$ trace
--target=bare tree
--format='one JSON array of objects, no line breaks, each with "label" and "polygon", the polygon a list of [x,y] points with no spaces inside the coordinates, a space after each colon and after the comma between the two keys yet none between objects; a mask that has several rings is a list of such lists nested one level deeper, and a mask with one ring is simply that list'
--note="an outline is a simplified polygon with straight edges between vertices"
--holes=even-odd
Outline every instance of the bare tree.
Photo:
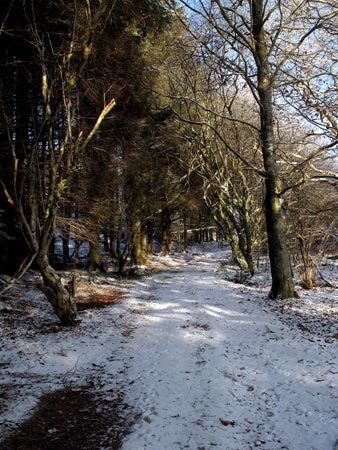
[{"label": "bare tree", "polygon": [[[230,89],[236,81],[243,87],[248,87],[258,108],[256,123],[250,122],[247,126],[258,127],[262,160],[264,166],[265,196],[264,206],[272,279],[272,285],[269,296],[273,298],[280,296],[284,298],[296,296],[289,260],[286,235],[286,226],[283,208],[282,194],[284,189],[280,174],[275,132],[276,96],[285,72],[292,72],[294,68],[293,62],[305,47],[315,40],[319,31],[331,20],[332,10],[328,11],[323,2],[307,1],[296,2],[294,1],[269,3],[262,0],[253,0],[249,2],[220,0],[205,1],[199,0],[192,2],[181,0],[171,5],[177,16],[196,43],[199,53],[199,57],[211,70],[212,76],[219,81],[219,86],[226,86]],[[182,15],[182,9],[177,8],[177,3],[185,7],[189,12],[186,17]],[[235,116],[228,120],[237,120]]]}]

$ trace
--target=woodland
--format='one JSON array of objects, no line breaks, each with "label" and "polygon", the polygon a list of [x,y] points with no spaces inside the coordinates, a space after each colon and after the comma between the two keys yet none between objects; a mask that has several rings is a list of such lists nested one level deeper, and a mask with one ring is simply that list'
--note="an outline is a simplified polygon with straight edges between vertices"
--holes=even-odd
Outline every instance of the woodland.
[{"label": "woodland", "polygon": [[[71,287],[62,284],[58,269],[104,271],[107,258],[119,276],[128,276],[133,266],[144,266],[152,252],[170,253],[173,246],[184,251],[191,241],[217,240],[229,244],[234,262],[243,273],[253,277],[263,256],[269,255],[271,278],[270,298],[296,298],[295,277],[307,290],[330,282],[321,271],[320,262],[324,255],[337,256],[337,220],[338,68],[337,51],[338,9],[336,0],[289,0],[273,2],[269,0],[140,0],[136,2],[131,0],[2,0],[0,18],[0,271],[4,276],[0,290],[4,293],[31,268],[42,276],[42,290],[63,325],[73,325],[76,317],[76,305]],[[82,248],[89,250],[84,259]]]}]

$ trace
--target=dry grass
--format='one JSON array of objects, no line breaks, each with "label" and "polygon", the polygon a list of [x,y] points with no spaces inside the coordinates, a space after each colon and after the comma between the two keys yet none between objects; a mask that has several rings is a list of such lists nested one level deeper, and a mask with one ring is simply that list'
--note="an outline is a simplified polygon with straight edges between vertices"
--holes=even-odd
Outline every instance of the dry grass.
[{"label": "dry grass", "polygon": [[97,308],[101,308],[118,303],[125,295],[123,292],[113,288],[111,286],[106,289],[106,292],[102,292],[102,288],[100,288],[100,292],[98,292],[97,288],[94,288],[83,286],[77,290],[76,298],[78,311],[83,311],[89,309]]}]

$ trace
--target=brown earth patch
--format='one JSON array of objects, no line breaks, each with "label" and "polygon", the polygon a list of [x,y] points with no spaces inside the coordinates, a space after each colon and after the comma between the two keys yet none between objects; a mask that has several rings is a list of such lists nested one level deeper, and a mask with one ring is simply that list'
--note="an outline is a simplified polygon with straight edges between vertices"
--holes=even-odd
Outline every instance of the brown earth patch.
[{"label": "brown earth patch", "polygon": [[116,450],[120,448],[123,437],[128,434],[133,423],[130,408],[123,402],[123,393],[96,393],[84,387],[73,387],[48,393],[43,395],[37,407],[30,418],[13,430],[11,435],[4,442],[0,443],[0,450],[93,450],[107,447],[111,450]]}]

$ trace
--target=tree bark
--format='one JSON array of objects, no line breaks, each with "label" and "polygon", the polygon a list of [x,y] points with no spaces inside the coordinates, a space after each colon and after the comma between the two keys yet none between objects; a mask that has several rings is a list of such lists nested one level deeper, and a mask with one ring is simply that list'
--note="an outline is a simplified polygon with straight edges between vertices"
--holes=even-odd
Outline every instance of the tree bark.
[{"label": "tree bark", "polygon": [[183,216],[183,238],[184,252],[187,252],[188,244],[188,236],[187,223],[187,219],[185,213]]},{"label": "tree bark", "polygon": [[131,252],[132,262],[136,265],[142,265],[146,264],[147,260],[146,247],[146,234],[145,230],[142,226],[142,222],[139,218],[135,218],[132,225],[132,254]]},{"label": "tree bark", "polygon": [[268,56],[268,51],[265,40],[264,25],[263,0],[253,0],[252,5],[253,33],[257,71],[258,91],[260,102],[261,140],[265,172],[266,173],[265,182],[266,191],[264,204],[268,241],[270,263],[272,279],[272,286],[269,295],[270,299],[279,297],[284,298],[296,297],[288,253],[286,234],[285,218],[283,212],[281,199],[279,195],[280,189],[280,184],[275,152],[273,121],[272,86],[273,81],[270,75]]},{"label": "tree bark", "polygon": [[165,256],[169,254],[171,249],[171,220],[169,207],[165,205],[162,210],[161,217],[161,253],[164,257]]},{"label": "tree bark", "polygon": [[105,272],[101,259],[100,248],[99,244],[99,240],[97,237],[97,240],[89,242],[89,249],[88,260],[86,269],[89,271],[93,272],[97,270],[101,272]]},{"label": "tree bark", "polygon": [[69,292],[62,284],[60,278],[56,272],[49,264],[48,258],[44,251],[40,251],[36,258],[36,263],[43,279],[43,284],[41,288],[48,300],[51,304],[55,313],[60,320],[62,325],[74,325],[76,314],[76,303],[71,297]]},{"label": "tree bark", "polygon": [[62,239],[63,257],[63,268],[66,269],[69,261],[69,233],[65,231],[63,231]]},{"label": "tree bark", "polygon": [[79,251],[81,243],[79,239],[75,238],[74,256],[74,262],[73,267],[76,268],[78,267],[80,262],[80,258]]},{"label": "tree bark", "polygon": [[153,248],[154,230],[154,225],[153,220],[148,220],[146,226],[146,234],[147,240],[146,245],[147,251],[147,255],[153,255]]}]

